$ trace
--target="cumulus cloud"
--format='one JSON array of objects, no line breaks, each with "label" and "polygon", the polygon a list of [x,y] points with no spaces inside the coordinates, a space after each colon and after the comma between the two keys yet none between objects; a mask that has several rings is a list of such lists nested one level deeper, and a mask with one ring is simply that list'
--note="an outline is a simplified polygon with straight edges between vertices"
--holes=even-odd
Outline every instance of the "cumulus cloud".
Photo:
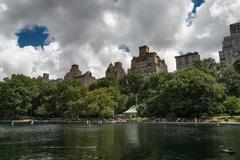
[{"label": "cumulus cloud", "polygon": [[197,15],[197,10],[204,2],[205,4],[205,0],[191,0],[193,4],[193,8],[192,8],[191,12],[189,12],[186,20],[187,24],[187,26],[191,26],[193,22],[194,18],[195,19]]},{"label": "cumulus cloud", "polygon": [[[84,0],[17,0],[0,0],[0,70],[0,78],[11,75],[13,73],[23,73],[31,76],[35,76],[44,72],[50,72],[51,78],[59,77],[63,77],[73,63],[79,64],[80,68],[83,72],[90,70],[98,78],[103,77],[106,68],[110,62],[121,61],[126,69],[130,66],[130,61],[132,57],[138,55],[138,47],[145,44],[149,46],[151,51],[156,51],[161,58],[165,60],[168,65],[170,72],[176,69],[174,56],[178,55],[180,51],[199,51],[203,58],[210,57],[215,57],[218,61],[218,51],[221,50],[221,44],[223,37],[229,34],[228,25],[239,20],[239,4],[238,0],[231,0],[231,2],[224,0],[207,1],[201,6],[201,10],[191,27],[187,27],[185,19],[192,7],[192,2],[189,0],[155,0],[151,1],[141,0],[133,0],[129,1],[121,0],[92,0],[88,1]],[[56,40],[48,46],[43,50],[30,47],[19,48],[17,45],[17,38],[14,34],[26,25],[35,25],[46,26],[49,30],[49,34]],[[127,52],[118,47],[123,44],[127,44],[131,51]]]},{"label": "cumulus cloud", "polygon": [[55,78],[59,76],[58,73],[60,68],[60,64],[58,56],[60,55],[61,51],[60,49],[59,51],[59,44],[56,42],[52,43],[43,50],[41,48],[37,49],[36,49],[32,47],[27,47],[21,48],[17,45],[17,41],[15,40],[10,40],[0,35],[0,79],[11,76],[11,74],[17,74],[21,73],[30,76],[38,77],[37,76],[42,74],[42,72],[48,72],[46,73],[52,72],[52,78]]}]

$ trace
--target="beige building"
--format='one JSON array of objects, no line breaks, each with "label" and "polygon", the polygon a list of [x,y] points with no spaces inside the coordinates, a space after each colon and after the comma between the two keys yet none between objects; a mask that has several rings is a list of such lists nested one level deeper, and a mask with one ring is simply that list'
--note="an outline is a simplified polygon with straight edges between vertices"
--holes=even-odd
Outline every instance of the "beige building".
[{"label": "beige building", "polygon": [[64,76],[64,80],[69,80],[74,79],[79,76],[81,76],[82,72],[79,70],[79,66],[77,64],[73,64],[70,70],[70,72],[69,72]]},{"label": "beige building", "polygon": [[49,74],[47,73],[43,73],[43,76],[38,76],[38,79],[42,81],[44,83],[49,83]]},{"label": "beige building", "polygon": [[177,56],[175,57],[176,61],[176,63],[177,71],[181,71],[185,69],[189,68],[193,66],[195,61],[200,61],[200,56],[198,52],[190,52],[184,55]]},{"label": "beige building", "polygon": [[89,72],[89,71],[82,75],[82,72],[80,70],[78,65],[77,64],[73,64],[70,70],[70,72],[69,72],[64,76],[64,80],[79,80],[83,85],[87,87],[92,84],[96,82],[96,81],[95,77],[93,77],[91,72]]},{"label": "beige building", "polygon": [[105,76],[107,77],[116,78],[114,79],[119,79],[123,78],[126,74],[122,66],[122,63],[118,62],[117,63],[116,61],[114,66],[111,62],[109,65],[105,73]]},{"label": "beige building", "polygon": [[222,51],[219,52],[220,63],[225,66],[227,66],[233,64],[236,60],[240,59],[240,21],[239,23],[231,24],[230,27],[230,31],[231,35],[226,37],[224,37],[224,40],[222,44]]},{"label": "beige building", "polygon": [[160,59],[156,52],[151,52],[149,51],[149,47],[145,45],[146,46],[143,46],[139,47],[139,56],[137,57],[133,57],[132,61],[131,62],[131,67],[128,71],[128,74],[137,74],[145,76],[149,76],[153,74],[157,74],[163,72],[167,72],[167,65],[166,65],[164,60]]},{"label": "beige building", "polygon": [[79,80],[83,85],[87,87],[96,82],[96,78],[91,75],[93,74],[89,71],[86,72],[86,73],[80,76],[76,77],[76,80]]}]

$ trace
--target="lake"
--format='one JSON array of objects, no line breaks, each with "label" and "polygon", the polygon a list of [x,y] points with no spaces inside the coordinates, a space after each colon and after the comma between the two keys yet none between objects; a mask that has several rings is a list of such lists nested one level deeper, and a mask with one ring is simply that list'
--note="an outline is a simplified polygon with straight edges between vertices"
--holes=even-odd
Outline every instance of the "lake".
[{"label": "lake", "polygon": [[[82,160],[94,160],[98,159],[105,160],[216,160],[240,160],[240,125],[219,125],[221,126],[202,124],[198,125],[190,124],[185,125],[181,124],[136,124],[126,123],[124,124],[104,124],[100,125],[66,124],[45,124],[23,125],[18,124],[13,126],[9,124],[0,124],[0,159],[5,160]],[[218,150],[219,145],[224,145],[233,148],[237,153],[233,155],[222,154]]]}]

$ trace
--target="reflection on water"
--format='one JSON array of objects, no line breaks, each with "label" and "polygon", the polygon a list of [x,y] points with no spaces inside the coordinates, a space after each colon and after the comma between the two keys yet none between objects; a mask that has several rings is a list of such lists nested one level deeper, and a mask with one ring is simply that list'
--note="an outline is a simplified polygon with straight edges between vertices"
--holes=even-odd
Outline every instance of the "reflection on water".
[{"label": "reflection on water", "polygon": [[139,137],[138,126],[140,125],[126,125],[125,128],[126,140],[127,138],[128,143],[130,143],[137,147],[138,145],[139,147]]},{"label": "reflection on water", "polygon": [[[143,124],[116,124],[96,125],[60,124],[52,124],[42,125],[16,125],[12,127],[11,125],[0,125],[0,159],[7,160],[27,160],[31,159],[38,160],[42,159],[51,160],[93,160],[97,159],[112,160],[189,160],[231,160],[240,159],[240,126],[236,125],[222,125],[218,127],[214,125],[177,125]],[[238,152],[234,155],[230,156],[219,153],[218,148],[221,145],[232,147]]]}]

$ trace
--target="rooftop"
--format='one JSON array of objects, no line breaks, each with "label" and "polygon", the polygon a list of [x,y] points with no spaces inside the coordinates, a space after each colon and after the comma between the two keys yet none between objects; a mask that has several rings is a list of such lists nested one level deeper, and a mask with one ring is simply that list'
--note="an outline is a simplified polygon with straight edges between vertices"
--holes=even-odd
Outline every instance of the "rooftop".
[{"label": "rooftop", "polygon": [[199,53],[195,51],[196,52],[189,52],[189,53],[177,56],[174,57],[176,58],[183,57],[187,56],[198,55]]},{"label": "rooftop", "polygon": [[123,113],[126,114],[137,113],[137,108],[140,106],[136,105],[134,105],[131,107],[126,111]]}]

